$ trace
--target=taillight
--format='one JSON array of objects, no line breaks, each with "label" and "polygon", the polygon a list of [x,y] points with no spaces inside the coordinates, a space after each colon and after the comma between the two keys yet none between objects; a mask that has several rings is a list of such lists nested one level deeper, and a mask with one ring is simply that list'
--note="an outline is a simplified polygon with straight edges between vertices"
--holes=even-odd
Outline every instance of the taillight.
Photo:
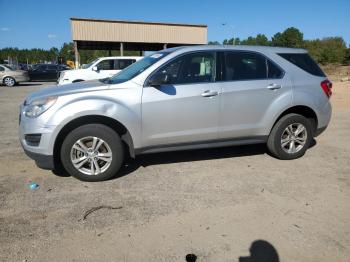
[{"label": "taillight", "polygon": [[323,81],[320,84],[324,92],[327,96],[329,98],[332,94],[332,81],[331,83],[328,79]]}]

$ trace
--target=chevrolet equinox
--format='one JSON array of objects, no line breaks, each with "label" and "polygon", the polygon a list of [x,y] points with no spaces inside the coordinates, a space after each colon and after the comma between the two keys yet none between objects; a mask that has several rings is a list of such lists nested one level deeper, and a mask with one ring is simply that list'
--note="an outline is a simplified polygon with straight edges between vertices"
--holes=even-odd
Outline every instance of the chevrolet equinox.
[{"label": "chevrolet equinox", "polygon": [[20,108],[20,140],[26,154],[35,161],[39,167],[52,170],[62,168],[71,175],[83,181],[100,181],[108,179],[116,175],[127,155],[134,158],[137,154],[260,143],[266,143],[270,154],[282,160],[296,159],[304,155],[310,144],[311,140],[325,130],[331,118],[331,105],[329,99],[332,93],[332,85],[318,65],[311,59],[306,50],[289,48],[246,46],[193,46],[167,49],[152,54],[138,61],[112,77],[104,79],[70,84],[46,89],[30,94]]}]

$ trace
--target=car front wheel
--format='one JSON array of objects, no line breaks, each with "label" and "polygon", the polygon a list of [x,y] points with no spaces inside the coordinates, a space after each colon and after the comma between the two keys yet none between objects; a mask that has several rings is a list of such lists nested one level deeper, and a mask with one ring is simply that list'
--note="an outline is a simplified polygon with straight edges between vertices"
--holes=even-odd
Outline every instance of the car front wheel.
[{"label": "car front wheel", "polygon": [[61,162],[68,173],[80,180],[92,182],[106,180],[114,177],[122,165],[124,157],[124,153],[122,143],[120,137],[114,130],[107,126],[99,124],[88,124],[75,129],[68,134],[63,143],[61,149]]},{"label": "car front wheel", "polygon": [[295,159],[300,157],[304,155],[306,151],[309,147],[312,138],[312,125],[310,121],[302,115],[296,114],[287,114],[277,121],[272,130],[269,136],[267,145],[269,150],[271,154],[280,159],[287,160]]},{"label": "car front wheel", "polygon": [[3,81],[4,84],[9,87],[13,87],[16,83],[15,79],[11,77],[5,77]]}]

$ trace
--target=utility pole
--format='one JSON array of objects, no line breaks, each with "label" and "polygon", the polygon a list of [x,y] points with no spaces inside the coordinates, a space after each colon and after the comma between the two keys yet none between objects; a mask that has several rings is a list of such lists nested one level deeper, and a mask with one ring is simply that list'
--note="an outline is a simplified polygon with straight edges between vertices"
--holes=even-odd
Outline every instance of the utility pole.
[{"label": "utility pole", "polygon": [[220,24],[223,26],[230,27],[228,28],[232,29],[232,33],[233,45],[235,45],[234,29],[234,26],[231,25],[225,22],[225,23]]}]

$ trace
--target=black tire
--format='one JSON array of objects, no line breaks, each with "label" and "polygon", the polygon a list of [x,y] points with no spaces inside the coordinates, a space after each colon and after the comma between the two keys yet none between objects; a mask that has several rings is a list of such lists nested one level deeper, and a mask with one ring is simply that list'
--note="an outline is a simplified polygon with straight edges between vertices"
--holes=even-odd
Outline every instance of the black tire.
[{"label": "black tire", "polygon": [[[78,179],[83,181],[94,182],[107,180],[115,176],[119,170],[124,160],[124,151],[123,147],[122,142],[119,135],[115,131],[109,127],[101,124],[88,124],[79,127],[75,129],[68,134],[64,140],[62,145],[60,154],[61,162],[66,171],[71,175]],[[96,137],[103,140],[107,145],[111,151],[112,155],[112,159],[108,167],[102,172],[94,175],[84,174],[83,171],[79,171],[73,164],[71,157],[71,151],[74,145],[77,141],[87,137]],[[86,162],[83,166],[91,167],[91,159],[90,162]],[[84,155],[82,152],[82,158]]]},{"label": "black tire", "polygon": [[16,85],[16,82],[14,78],[12,77],[6,76],[5,78],[4,76],[3,83],[3,84],[7,86],[8,87],[12,87]]},{"label": "black tire", "polygon": [[[292,113],[286,115],[279,119],[272,129],[269,136],[267,144],[268,149],[271,154],[277,158],[283,160],[289,160],[296,159],[304,155],[306,151],[309,147],[313,136],[313,132],[312,123],[308,119],[301,115]],[[285,131],[287,127],[294,124],[300,124],[304,126],[306,131],[306,136],[305,143],[299,151],[294,153],[289,153],[284,150],[282,146],[282,135]]]}]

